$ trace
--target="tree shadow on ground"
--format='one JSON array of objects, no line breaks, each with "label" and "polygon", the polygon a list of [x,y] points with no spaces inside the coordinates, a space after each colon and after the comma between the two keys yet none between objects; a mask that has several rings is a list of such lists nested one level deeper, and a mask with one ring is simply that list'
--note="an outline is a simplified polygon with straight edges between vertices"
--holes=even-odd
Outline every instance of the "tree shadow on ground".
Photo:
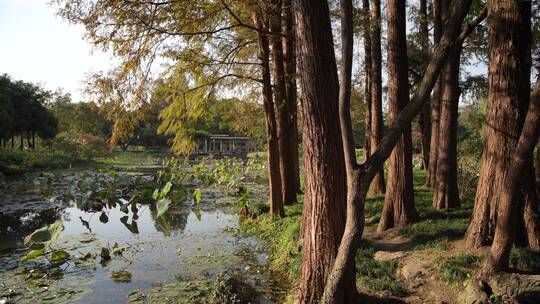
[{"label": "tree shadow on ground", "polygon": [[359,303],[372,304],[405,304],[406,302],[397,298],[387,297],[382,297],[359,293],[357,297],[357,302]]}]

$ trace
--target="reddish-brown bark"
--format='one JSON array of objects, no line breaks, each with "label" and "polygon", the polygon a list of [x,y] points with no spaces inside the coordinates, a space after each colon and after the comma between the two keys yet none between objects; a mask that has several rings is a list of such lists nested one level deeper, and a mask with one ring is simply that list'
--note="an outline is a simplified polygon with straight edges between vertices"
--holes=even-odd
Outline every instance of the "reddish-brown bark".
[{"label": "reddish-brown bark", "polygon": [[527,5],[530,14],[530,2],[521,2],[489,0],[487,4],[488,36],[488,43],[490,51],[487,110],[486,117],[484,151],[473,213],[465,238],[466,247],[476,248],[489,244],[494,236],[497,216],[497,208],[500,196],[499,191],[504,188],[505,178],[510,167],[510,162],[520,134],[529,98],[530,49],[530,26],[526,26],[527,20]]},{"label": "reddish-brown bark", "polygon": [[[459,82],[460,66],[461,44],[458,44],[451,52],[442,73],[443,85],[442,93],[440,103],[440,113],[437,160],[435,184],[433,185],[433,200],[432,204],[433,208],[441,210],[458,207],[459,203],[459,197],[457,177],[457,121],[460,90]],[[440,9],[444,12],[448,10],[448,2],[445,2]]]},{"label": "reddish-brown bark", "polygon": [[284,64],[286,76],[286,95],[289,120],[291,124],[290,128],[289,145],[292,161],[294,161],[294,170],[295,192],[300,194],[301,190],[300,181],[299,155],[298,150],[299,147],[297,117],[297,94],[296,71],[296,53],[295,49],[294,16],[292,9],[292,4],[291,0],[283,0],[284,28],[286,37],[284,41]]},{"label": "reddish-brown bark", "polygon": [[[431,96],[431,121],[430,144],[429,163],[426,181],[426,186],[430,186],[435,185],[436,177],[437,156],[438,152],[439,129],[440,103],[442,92],[442,78],[440,77],[433,89]],[[433,36],[435,46],[440,40],[443,28],[441,10],[441,0],[432,0],[432,11],[434,27]]]},{"label": "reddish-brown bark", "polygon": [[[374,153],[378,148],[383,136],[383,127],[382,94],[382,66],[381,43],[381,5],[380,0],[371,0],[371,28],[371,80],[371,100],[370,107],[371,113],[370,117],[371,121],[370,144],[370,155]],[[381,166],[371,184],[370,191],[373,194],[383,194],[386,190],[385,185],[383,164]]]},{"label": "reddish-brown bark", "polygon": [[[512,156],[509,166],[508,174],[505,177],[503,187],[500,188],[501,196],[498,208],[497,221],[493,244],[488,258],[479,275],[481,277],[487,277],[497,271],[507,269],[508,265],[510,252],[516,236],[516,227],[515,222],[520,217],[519,198],[520,193],[519,189],[523,180],[527,175],[523,173],[530,164],[532,153],[540,131],[540,79],[535,86],[534,95],[528,111],[523,130],[520,135],[518,144]],[[516,6],[493,7],[495,14],[502,10],[518,15]]]},{"label": "reddish-brown bark", "polygon": [[[261,70],[263,83],[263,102],[265,118],[268,149],[269,192],[270,214],[273,216],[284,216],[284,208],[282,202],[282,197],[279,161],[279,150],[277,134],[277,128],[272,93],[269,59],[269,47],[268,36],[262,32],[258,32],[259,58],[261,62]],[[253,19],[258,28],[264,29],[263,24],[259,17],[254,12]]]},{"label": "reddish-brown bark", "polygon": [[[291,204],[296,202],[296,186],[295,175],[296,161],[294,151],[295,146],[291,144],[291,136],[293,132],[294,125],[293,118],[289,113],[290,108],[286,94],[286,83],[282,37],[277,35],[272,35],[270,39],[272,54],[275,106],[278,139],[279,151],[279,159],[282,193],[282,200],[283,204]],[[272,9],[270,11],[271,31],[277,33],[281,33],[281,7],[282,5],[281,0],[272,0]]]},{"label": "reddish-brown bark", "polygon": [[341,130],[338,117],[338,81],[328,4],[326,0],[294,0],[297,42],[297,49],[301,90],[303,95],[302,108],[305,190],[302,229],[303,240],[301,269],[295,303],[316,303],[321,299],[326,281],[334,262],[345,224],[345,203],[346,187]]},{"label": "reddish-brown bark", "polygon": [[[388,172],[388,184],[381,218],[378,227],[378,232],[394,227],[400,227],[415,222],[417,218],[414,199],[412,165],[412,148],[411,127],[409,123],[405,128],[401,137],[391,154]],[[406,40],[405,1],[389,0],[387,4],[388,34],[387,42],[388,46],[388,98],[390,122],[394,121],[399,113],[409,102],[408,77],[408,66]]]}]

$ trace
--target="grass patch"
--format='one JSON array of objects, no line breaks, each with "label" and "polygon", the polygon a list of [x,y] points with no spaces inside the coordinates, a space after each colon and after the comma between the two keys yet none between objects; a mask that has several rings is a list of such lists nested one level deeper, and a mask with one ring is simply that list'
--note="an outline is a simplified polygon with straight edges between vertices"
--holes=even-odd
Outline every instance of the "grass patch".
[{"label": "grass patch", "polygon": [[272,275],[275,287],[278,291],[278,293],[287,294],[291,293],[294,283],[298,277],[300,270],[301,256],[299,243],[300,227],[303,204],[300,203],[289,206],[285,206],[286,217],[279,219],[273,218],[265,214],[260,215],[254,219],[247,218],[242,220],[240,224],[242,231],[266,241],[269,254],[269,265]]},{"label": "grass patch", "polygon": [[87,164],[91,162],[78,156],[77,154],[68,152],[49,149],[39,147],[34,150],[23,150],[4,148],[0,148],[0,174],[9,175],[14,175],[33,170],[54,169],[69,168],[76,165]]},{"label": "grass patch", "polygon": [[513,248],[511,252],[510,258],[509,260],[510,266],[521,270],[528,271],[536,273],[540,273],[540,252],[531,249],[525,248]]},{"label": "grass patch", "polygon": [[406,291],[401,282],[397,279],[396,274],[398,267],[398,262],[390,260],[386,261],[378,261],[374,259],[375,250],[368,244],[364,243],[358,251],[356,259],[356,268],[358,281],[365,287],[371,290],[385,293],[394,296],[400,297],[406,295]]},{"label": "grass patch", "polygon": [[482,260],[480,256],[469,254],[464,254],[462,255],[458,255],[443,259],[439,266],[439,271],[442,277],[446,282],[451,283],[460,283],[471,276],[473,273],[473,268]]},{"label": "grass patch", "polygon": [[170,156],[172,155],[168,152],[166,152],[151,150],[143,151],[145,150],[130,150],[126,151],[113,151],[110,156],[99,158],[95,158],[98,162],[109,165],[138,165],[145,164],[149,165],[156,164],[160,164],[163,158]]}]

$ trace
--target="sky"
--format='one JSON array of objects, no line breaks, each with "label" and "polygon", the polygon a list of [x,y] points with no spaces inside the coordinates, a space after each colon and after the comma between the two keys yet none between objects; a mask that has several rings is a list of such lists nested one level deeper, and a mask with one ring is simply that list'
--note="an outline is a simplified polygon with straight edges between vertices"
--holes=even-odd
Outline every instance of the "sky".
[{"label": "sky", "polygon": [[85,75],[89,72],[95,72],[108,69],[112,61],[110,56],[92,48],[90,44],[83,39],[84,28],[79,25],[72,25],[56,15],[56,8],[48,5],[49,0],[0,0],[0,74],[8,73],[14,80],[22,80],[41,84],[45,89],[54,90],[60,87],[67,93],[71,93],[74,101],[84,101],[83,93]]}]

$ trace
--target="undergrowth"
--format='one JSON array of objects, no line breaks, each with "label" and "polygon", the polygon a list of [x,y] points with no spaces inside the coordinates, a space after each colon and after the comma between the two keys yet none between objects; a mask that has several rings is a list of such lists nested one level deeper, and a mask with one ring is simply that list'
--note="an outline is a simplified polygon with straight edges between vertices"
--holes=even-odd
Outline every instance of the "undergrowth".
[{"label": "undergrowth", "polygon": [[540,252],[531,249],[525,248],[513,248],[510,257],[509,261],[511,266],[518,269],[531,272],[538,273],[540,272]]},{"label": "undergrowth", "polygon": [[[267,247],[269,254],[269,266],[272,274],[275,287],[280,290],[276,292],[290,296],[297,278],[299,276],[301,257],[299,239],[301,218],[301,214],[303,205],[299,203],[291,206],[285,206],[286,217],[279,219],[273,218],[266,214],[260,214],[254,219],[248,218],[241,220],[240,225],[242,231],[266,241]],[[252,207],[257,210],[263,208]]]},{"label": "undergrowth", "polygon": [[357,276],[359,283],[368,289],[389,294],[389,295],[401,297],[406,295],[406,290],[401,282],[397,278],[396,274],[399,266],[397,262],[393,260],[379,261],[374,259],[375,249],[365,242],[358,251],[356,259],[356,266]]},{"label": "undergrowth", "polygon": [[437,259],[438,264],[438,270],[444,280],[448,283],[460,283],[472,276],[475,266],[478,266],[482,259],[481,257],[476,255],[470,254],[464,254],[460,255],[452,256],[450,257]]}]

